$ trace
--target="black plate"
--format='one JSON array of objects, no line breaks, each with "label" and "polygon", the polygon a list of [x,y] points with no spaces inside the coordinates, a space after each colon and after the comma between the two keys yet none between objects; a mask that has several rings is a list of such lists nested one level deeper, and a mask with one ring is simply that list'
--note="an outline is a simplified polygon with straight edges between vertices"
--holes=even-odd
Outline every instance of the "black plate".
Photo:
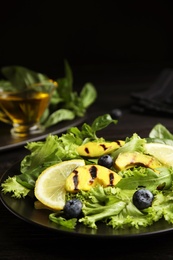
[{"label": "black plate", "polygon": [[69,120],[63,121],[55,125],[48,128],[43,132],[45,133],[30,135],[26,136],[28,137],[20,138],[15,138],[11,136],[10,130],[12,127],[13,126],[0,122],[0,152],[3,151],[18,147],[23,146],[28,142],[37,141],[44,139],[48,134],[60,134],[64,132],[71,127],[79,125],[85,121],[86,121],[86,115],[85,117],[77,118],[76,118],[73,120]]},{"label": "black plate", "polygon": [[[50,211],[46,210],[36,210],[34,207],[34,199],[28,196],[24,199],[16,199],[12,198],[9,194],[3,194],[1,190],[0,197],[2,202],[7,209],[16,216],[21,219],[29,223],[38,225],[38,226],[59,232],[62,232],[71,235],[90,237],[109,238],[119,239],[120,238],[128,238],[152,235],[155,235],[167,232],[173,231],[173,225],[169,224],[165,221],[161,220],[157,222],[151,226],[144,228],[137,229],[133,228],[126,229],[120,230],[116,230],[112,228],[107,226],[103,223],[99,223],[97,230],[89,228],[81,224],[77,226],[76,230],[71,230],[57,225],[51,222],[48,218]],[[13,176],[19,173],[20,162],[19,162],[6,171],[2,177],[0,181],[0,185],[6,180],[8,176]]]}]

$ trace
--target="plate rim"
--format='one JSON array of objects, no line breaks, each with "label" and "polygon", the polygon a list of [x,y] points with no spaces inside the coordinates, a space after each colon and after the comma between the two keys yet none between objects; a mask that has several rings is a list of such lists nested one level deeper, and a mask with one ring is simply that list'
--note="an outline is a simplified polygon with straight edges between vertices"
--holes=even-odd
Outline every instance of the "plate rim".
[{"label": "plate rim", "polygon": [[[87,116],[86,114],[85,116],[81,117],[77,117],[72,120],[65,120],[60,122],[56,124],[51,126],[48,128],[47,129],[45,133],[38,134],[34,136],[31,135],[27,138],[18,142],[1,146],[0,147],[0,153],[4,151],[8,151],[8,150],[17,148],[25,145],[29,142],[31,142],[40,141],[44,139],[50,134],[54,135],[57,134],[61,134],[71,127],[80,125],[81,124],[86,120]],[[54,129],[57,125],[57,128],[59,124],[62,124],[62,126],[60,128],[54,130]],[[66,125],[63,125],[64,123],[70,123]],[[9,137],[11,137],[10,131],[9,133]]]}]

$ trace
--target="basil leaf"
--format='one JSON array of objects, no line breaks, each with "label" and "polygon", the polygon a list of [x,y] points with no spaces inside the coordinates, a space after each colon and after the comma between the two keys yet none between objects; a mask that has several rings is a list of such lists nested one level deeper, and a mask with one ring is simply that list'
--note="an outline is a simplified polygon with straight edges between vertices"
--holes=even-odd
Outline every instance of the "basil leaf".
[{"label": "basil leaf", "polygon": [[46,128],[50,126],[58,123],[65,120],[71,120],[75,118],[75,114],[71,111],[66,109],[60,109],[56,111],[50,115],[48,119],[44,124],[44,125]]},{"label": "basil leaf", "polygon": [[86,83],[83,88],[80,94],[80,97],[84,108],[87,108],[88,107],[93,103],[97,96],[97,93],[94,87],[91,83]]},{"label": "basil leaf", "polygon": [[48,77],[40,73],[35,72],[24,67],[18,66],[11,66],[7,67],[3,67],[1,70],[2,74],[6,77],[8,81],[10,81],[12,86],[17,89],[24,89],[33,84],[45,81],[50,79]]},{"label": "basil leaf", "polygon": [[106,127],[111,123],[117,124],[118,121],[113,119],[112,118],[110,115],[111,114],[106,114],[101,116],[100,116],[94,120],[94,121],[91,126],[93,131],[96,132]]}]

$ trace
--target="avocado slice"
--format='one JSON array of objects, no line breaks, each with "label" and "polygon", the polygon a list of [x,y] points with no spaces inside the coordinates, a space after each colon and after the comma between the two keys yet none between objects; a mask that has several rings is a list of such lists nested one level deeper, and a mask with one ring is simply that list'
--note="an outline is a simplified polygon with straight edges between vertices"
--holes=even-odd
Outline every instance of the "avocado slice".
[{"label": "avocado slice", "polygon": [[122,170],[136,166],[142,166],[147,167],[153,169],[154,169],[158,168],[162,166],[161,162],[156,159],[155,157],[137,152],[127,152],[123,153],[120,153],[116,159],[115,161],[115,165],[114,165],[116,169],[121,170]]}]

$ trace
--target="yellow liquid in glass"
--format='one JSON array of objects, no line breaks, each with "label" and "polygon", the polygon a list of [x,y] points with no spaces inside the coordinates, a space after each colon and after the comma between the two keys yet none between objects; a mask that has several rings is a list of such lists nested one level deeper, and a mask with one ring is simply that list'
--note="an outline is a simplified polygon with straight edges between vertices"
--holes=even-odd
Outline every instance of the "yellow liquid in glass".
[{"label": "yellow liquid in glass", "polygon": [[0,105],[2,109],[11,120],[13,124],[26,125],[33,125],[39,121],[43,113],[47,107],[49,103],[50,96],[48,93],[38,92],[32,92],[28,94],[27,93],[27,97],[25,93],[19,93],[18,95],[14,94],[6,95],[0,95]]}]

